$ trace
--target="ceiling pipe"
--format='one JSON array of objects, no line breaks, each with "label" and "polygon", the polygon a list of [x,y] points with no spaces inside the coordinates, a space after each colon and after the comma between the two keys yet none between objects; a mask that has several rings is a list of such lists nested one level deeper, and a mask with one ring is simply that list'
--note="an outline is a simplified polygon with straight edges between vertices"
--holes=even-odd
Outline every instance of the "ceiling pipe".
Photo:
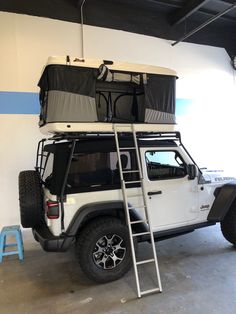
[{"label": "ceiling pipe", "polygon": [[86,0],[83,0],[80,6],[80,10],[81,24],[81,54],[82,60],[80,61],[84,61],[84,29],[83,25],[84,27],[83,11],[83,7]]},{"label": "ceiling pipe", "polygon": [[188,38],[208,25],[214,21],[227,13],[235,8],[236,8],[236,2],[230,6],[226,9],[224,11],[220,12],[202,24],[196,28],[180,38],[180,39],[171,44],[173,46],[174,46]]},{"label": "ceiling pipe", "polygon": [[172,13],[171,24],[174,25],[180,24],[180,23],[184,21],[198,10],[204,5],[211,0],[193,0],[191,1],[187,1],[185,6],[184,6],[180,9],[179,9],[175,12]]}]

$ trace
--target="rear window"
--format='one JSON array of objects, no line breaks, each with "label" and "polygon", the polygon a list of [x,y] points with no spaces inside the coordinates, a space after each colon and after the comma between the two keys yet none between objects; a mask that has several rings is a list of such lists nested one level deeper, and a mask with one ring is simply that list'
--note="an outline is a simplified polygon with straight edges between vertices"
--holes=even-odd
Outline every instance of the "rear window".
[{"label": "rear window", "polygon": [[48,188],[50,188],[51,184],[53,169],[54,158],[54,154],[48,152],[45,158],[44,165],[41,174],[42,179],[45,183],[45,186]]},{"label": "rear window", "polygon": [[[110,189],[120,186],[120,178],[117,157],[117,152],[97,152],[95,153],[79,153],[74,155],[72,161],[68,177],[67,186],[67,193],[71,193],[97,190]],[[131,152],[127,152],[123,151],[121,155],[122,165],[123,163],[123,169],[128,170],[132,168],[135,159],[131,154]]]},{"label": "rear window", "polygon": [[53,165],[54,158],[54,154],[50,153],[48,153],[45,161],[45,165],[44,170],[42,174],[42,179],[44,180],[48,178],[52,173]]}]

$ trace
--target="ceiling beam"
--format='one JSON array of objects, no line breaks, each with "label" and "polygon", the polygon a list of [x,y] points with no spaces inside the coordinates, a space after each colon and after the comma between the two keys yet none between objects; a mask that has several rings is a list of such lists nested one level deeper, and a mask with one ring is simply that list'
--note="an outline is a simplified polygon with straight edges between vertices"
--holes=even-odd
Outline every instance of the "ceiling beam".
[{"label": "ceiling beam", "polygon": [[173,46],[177,45],[180,41],[181,42],[190,37],[201,30],[205,27],[207,26],[222,16],[226,14],[236,8],[236,2],[233,3],[233,4],[226,9],[220,12],[214,16],[213,16],[208,20],[203,23],[188,33],[183,36],[178,40],[171,44]]},{"label": "ceiling beam", "polygon": [[236,1],[234,0],[215,0],[215,1],[223,3],[222,2],[225,4],[232,4]]},{"label": "ceiling beam", "polygon": [[145,0],[145,2],[150,3],[163,5],[167,7],[180,8],[181,8],[181,2],[177,2],[174,0]]},{"label": "ceiling beam", "polygon": [[[200,13],[204,15],[212,16],[216,14],[218,12],[206,9],[201,9],[203,10],[199,10],[199,14]],[[224,15],[219,18],[227,21],[236,23],[236,18],[232,17],[234,16],[226,15]]]},{"label": "ceiling beam", "polygon": [[190,0],[185,2],[187,3],[180,9],[179,9],[172,13],[169,19],[171,25],[175,25],[180,23],[190,16],[195,12],[200,9],[203,5],[209,1],[210,0]]}]

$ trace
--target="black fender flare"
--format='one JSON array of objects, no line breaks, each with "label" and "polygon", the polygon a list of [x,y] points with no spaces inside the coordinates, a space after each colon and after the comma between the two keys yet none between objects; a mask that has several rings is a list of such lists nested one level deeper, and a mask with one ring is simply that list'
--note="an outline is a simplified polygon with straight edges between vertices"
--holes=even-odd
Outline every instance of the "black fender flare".
[{"label": "black fender flare", "polygon": [[[79,208],[79,209],[74,216],[68,227],[66,231],[66,236],[76,236],[77,233],[80,227],[84,225],[88,221],[97,217],[104,215],[119,215],[125,219],[125,212],[124,205],[123,201],[107,201],[105,202],[95,202],[87,204]],[[131,221],[138,220],[142,219],[135,209],[130,209],[130,217]],[[143,232],[147,229],[145,223],[137,224],[135,231],[139,232]]]},{"label": "black fender flare", "polygon": [[231,206],[236,198],[236,181],[235,181],[231,183],[228,183],[219,188],[216,188],[215,193],[216,198],[215,199],[212,206],[207,218],[208,221],[215,222],[221,222],[224,218],[228,212]]}]

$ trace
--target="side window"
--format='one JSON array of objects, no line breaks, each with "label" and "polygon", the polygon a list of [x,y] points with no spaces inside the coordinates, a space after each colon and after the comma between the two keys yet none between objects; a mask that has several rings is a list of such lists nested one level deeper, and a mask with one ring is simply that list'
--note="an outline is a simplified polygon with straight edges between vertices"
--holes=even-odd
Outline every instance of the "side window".
[{"label": "side window", "polygon": [[[116,152],[93,152],[91,153],[79,153],[74,155],[72,161],[71,166],[69,172],[67,184],[67,193],[75,193],[89,191],[99,190],[114,189],[120,187],[120,177]],[[135,159],[131,152],[127,151],[123,151],[121,155],[122,166],[124,170],[130,170],[133,164]],[[136,173],[125,174],[125,179],[126,179],[132,181],[137,180]],[[131,176],[128,179],[127,176]]]},{"label": "side window", "polygon": [[145,153],[145,155],[147,170],[148,178],[151,180],[157,180],[172,179],[179,178],[183,177],[187,175],[186,166],[183,160],[179,154],[175,151],[149,151]]},{"label": "side window", "polygon": [[88,187],[92,187],[90,188],[111,184],[112,180],[112,172],[110,166],[110,159],[108,153],[101,153],[79,153],[73,156],[68,178],[68,185],[73,189],[78,189]]},{"label": "side window", "polygon": [[[131,169],[131,157],[129,152],[124,151],[121,155],[121,159],[123,167],[124,170],[128,170]],[[110,155],[110,162],[111,168],[114,172],[114,170],[118,170],[118,163],[117,152],[111,152]]]},{"label": "side window", "polygon": [[[136,157],[134,151],[122,151],[122,153],[120,156],[121,160],[122,168],[127,173],[123,173],[123,176],[126,181],[134,181],[139,180],[139,176],[138,173],[133,172],[133,173],[128,171],[133,169],[137,169],[136,162]],[[120,178],[119,168],[117,154],[116,152],[111,152],[110,155],[110,159],[111,167],[113,175],[113,184],[117,186],[118,185],[119,187],[121,183]],[[132,187],[131,184],[130,187]]]}]

